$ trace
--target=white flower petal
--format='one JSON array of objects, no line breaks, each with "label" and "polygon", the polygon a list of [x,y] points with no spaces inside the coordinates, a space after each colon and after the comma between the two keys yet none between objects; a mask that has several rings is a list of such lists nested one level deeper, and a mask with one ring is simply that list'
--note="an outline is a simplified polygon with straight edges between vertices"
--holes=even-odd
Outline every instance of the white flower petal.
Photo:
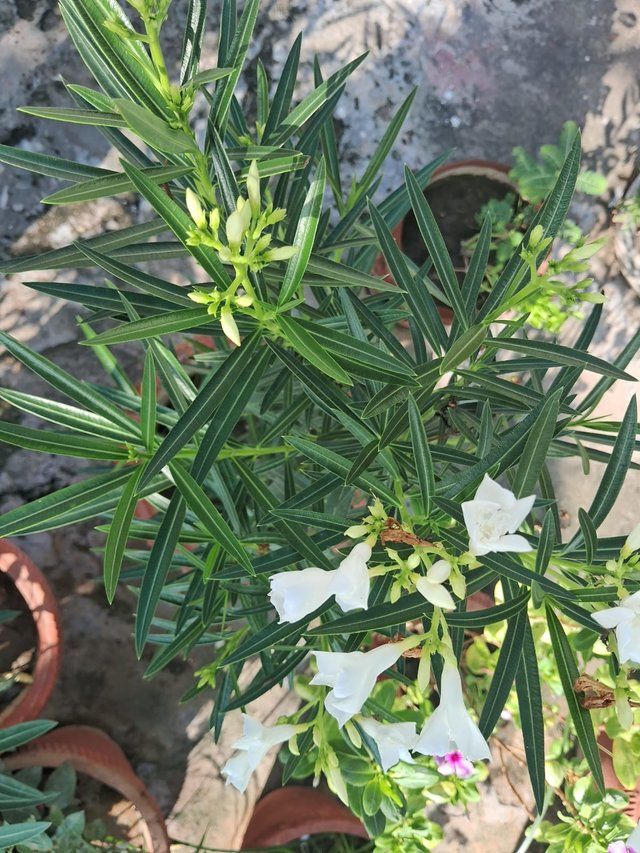
[{"label": "white flower petal", "polygon": [[416,588],[424,597],[428,601],[435,606],[445,609],[455,609],[455,603],[449,591],[441,584],[435,583],[431,583],[427,578],[421,577],[416,582]]},{"label": "white flower petal", "polygon": [[342,610],[346,612],[355,609],[367,609],[370,585],[367,562],[371,556],[371,547],[366,543],[358,543],[346,558],[342,560],[337,570],[333,573],[331,589],[335,595],[336,601]]},{"label": "white flower petal", "polygon": [[514,533],[521,525],[530,513],[535,501],[535,494],[515,501],[514,507],[508,512],[510,523],[507,529],[508,533]]},{"label": "white flower petal", "polygon": [[371,718],[365,718],[360,721],[361,728],[375,741],[380,757],[381,767],[385,772],[400,761],[404,761],[408,763],[414,763],[409,751],[414,748],[417,741],[416,727],[414,723],[408,722],[385,724],[379,722]]},{"label": "white flower petal", "polygon": [[515,496],[511,491],[503,487],[485,473],[482,481],[477,490],[474,499],[476,501],[485,501],[495,503],[501,508],[507,510],[511,509],[515,501]]},{"label": "white flower petal", "polygon": [[435,584],[441,584],[449,578],[451,571],[451,564],[446,560],[442,559],[435,562],[428,570],[426,574],[427,580]]},{"label": "white flower petal", "polygon": [[607,608],[592,613],[592,618],[605,629],[612,629],[624,621],[629,621],[633,618],[631,614],[625,614],[625,608],[616,605],[615,607]]},{"label": "white flower petal", "polygon": [[532,547],[526,538],[517,534],[508,534],[501,537],[494,542],[492,550],[499,552],[528,552],[532,550]]},{"label": "white flower petal", "polygon": [[230,758],[225,764],[221,772],[226,779],[226,784],[232,784],[241,794],[245,792],[248,786],[250,778],[256,767],[253,763],[251,755],[245,751],[240,751]]},{"label": "white flower petal", "polygon": [[279,622],[294,622],[313,612],[331,596],[334,572],[315,567],[311,567],[303,570],[278,573],[270,577],[270,589],[269,598],[279,614]]}]

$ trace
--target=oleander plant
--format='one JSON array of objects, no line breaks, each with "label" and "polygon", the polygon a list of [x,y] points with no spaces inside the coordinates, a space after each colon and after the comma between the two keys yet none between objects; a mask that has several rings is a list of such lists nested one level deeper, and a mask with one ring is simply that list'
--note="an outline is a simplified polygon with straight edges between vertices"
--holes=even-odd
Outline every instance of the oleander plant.
[{"label": "oleander plant", "polygon": [[[25,282],[26,287],[82,306],[76,376],[6,334],[0,339],[7,352],[53,388],[52,399],[2,388],[2,401],[43,421],[39,429],[4,420],[0,439],[20,448],[87,459],[77,482],[1,515],[0,536],[21,536],[93,520],[105,535],[101,553],[107,602],[124,586],[136,593],[135,647],[139,657],[150,649],[148,678],[198,645],[211,653],[189,695],[213,690],[212,733],[219,738],[227,712],[243,709],[245,731],[223,773],[240,792],[271,747],[281,745],[283,780],[320,776],[363,821],[380,850],[426,850],[436,845],[441,832],[423,813],[427,801],[469,803],[480,795],[507,718],[520,726],[534,803],[542,814],[558,789],[558,755],[571,756],[602,799],[605,789],[597,737],[602,725],[624,739],[637,721],[640,650],[640,528],[612,538],[598,533],[635,462],[637,415],[633,398],[620,422],[594,413],[613,383],[633,380],[626,369],[640,345],[638,330],[610,362],[588,352],[605,306],[598,293],[569,345],[533,329],[527,308],[548,284],[541,265],[566,217],[580,165],[580,134],[573,133],[556,178],[490,290],[481,296],[492,236],[491,217],[485,218],[464,278],[458,278],[423,191],[444,156],[412,172],[385,198],[378,191],[384,163],[411,105],[413,92],[402,102],[361,175],[344,175],[333,114],[351,74],[363,74],[362,56],[326,77],[316,60],[311,91],[297,85],[301,45],[297,39],[276,81],[260,62],[244,73],[260,0],[222,0],[216,68],[200,67],[207,0],[190,0],[181,57],[164,58],[161,35],[171,0],[130,0],[126,10],[112,0],[59,0],[69,34],[96,82],[95,89],[66,82],[70,107],[24,107],[31,116],[96,128],[121,155],[117,171],[0,145],[1,162],[68,182],[43,201],[59,205],[136,192],[152,212],[136,224],[44,253],[5,260],[0,271],[77,270],[73,282]],[[599,482],[573,536],[564,532],[554,489],[555,460],[576,456]],[[638,850],[619,794],[585,844],[555,849]],[[296,682],[298,710],[273,727],[251,715],[251,704],[275,685]],[[390,233],[411,208],[429,256],[418,269],[397,245]],[[544,756],[549,711],[564,737],[561,753]],[[140,353],[140,375],[128,375],[117,357],[121,343]],[[82,363],[94,356],[106,367],[104,385],[82,379]],[[167,259],[183,260],[180,283],[160,275]],[[542,685],[548,677],[558,692],[550,706]],[[389,271],[383,278],[371,272],[380,256]],[[454,312],[450,325],[440,318],[443,305]],[[582,393],[583,374],[596,375]],[[196,114],[207,118],[196,134]]]}]

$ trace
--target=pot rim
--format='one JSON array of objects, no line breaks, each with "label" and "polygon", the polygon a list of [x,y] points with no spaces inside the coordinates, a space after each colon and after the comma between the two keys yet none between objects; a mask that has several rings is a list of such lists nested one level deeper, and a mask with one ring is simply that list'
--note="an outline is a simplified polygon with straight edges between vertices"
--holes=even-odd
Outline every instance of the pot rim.
[{"label": "pot rim", "polygon": [[56,684],[60,668],[61,650],[61,618],[56,597],[44,575],[21,549],[4,539],[0,539],[0,571],[10,578],[29,611],[37,631],[37,648],[32,683],[23,689],[9,705],[0,712],[0,724],[2,728],[37,719],[46,705]]},{"label": "pot rim", "polygon": [[341,833],[368,840],[369,836],[360,820],[345,806],[334,797],[320,790],[304,785],[288,785],[269,792],[256,804],[243,840],[241,849],[245,850],[272,846],[298,840],[307,835],[327,833]]},{"label": "pot rim", "polygon": [[145,844],[151,853],[169,853],[170,843],[163,815],[156,800],[136,774],[122,749],[112,738],[98,728],[82,725],[68,725],[51,730],[39,738],[25,745],[2,761],[10,771],[34,766],[55,767],[68,762],[76,771],[91,777],[116,791],[133,804],[142,818],[144,825],[141,829]]}]

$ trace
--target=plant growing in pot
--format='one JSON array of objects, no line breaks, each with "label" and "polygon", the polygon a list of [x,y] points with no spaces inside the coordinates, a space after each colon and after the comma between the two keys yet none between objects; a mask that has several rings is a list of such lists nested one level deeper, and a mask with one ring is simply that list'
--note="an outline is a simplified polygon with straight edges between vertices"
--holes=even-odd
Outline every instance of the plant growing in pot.
[{"label": "plant growing in pot", "polygon": [[60,663],[61,642],[60,637],[60,616],[57,601],[49,584],[40,570],[21,550],[11,543],[0,539],[0,577],[10,609],[6,614],[9,619],[0,626],[5,671],[0,698],[5,700],[0,708],[0,725],[9,726],[35,719],[41,714],[56,684]]},{"label": "plant growing in pot", "polygon": [[[640,344],[637,332],[614,359],[603,360],[588,352],[604,307],[595,304],[571,347],[529,337],[527,301],[546,285],[538,270],[564,220],[579,171],[580,139],[574,135],[556,180],[481,307],[478,302],[491,245],[491,222],[486,219],[462,284],[423,192],[440,160],[412,173],[386,198],[373,200],[377,175],[400,124],[394,121],[354,192],[344,193],[332,117],[335,104],[360,58],[324,79],[316,67],[315,88],[293,106],[299,44],[293,49],[272,97],[263,66],[257,65],[257,113],[244,113],[236,92],[258,10],[257,0],[247,0],[238,19],[233,0],[222,2],[217,69],[198,69],[206,5],[191,3],[179,80],[171,79],[159,39],[169,0],[134,0],[135,19],[107,0],[61,0],[62,16],[99,89],[68,86],[79,105],[68,110],[30,106],[32,115],[95,125],[120,151],[122,170],[107,174],[31,152],[0,148],[3,160],[73,182],[47,199],[57,204],[135,189],[155,211],[152,219],[49,253],[6,261],[3,272],[91,266],[107,271],[113,286],[35,282],[32,287],[82,304],[105,326],[82,341],[83,352],[108,353],[121,342],[138,341],[144,361],[140,394],[134,380],[91,387],[5,334],[0,339],[9,352],[72,401],[66,405],[22,393],[15,404],[57,425],[56,431],[3,424],[2,439],[38,451],[65,453],[105,463],[104,470],[0,516],[0,535],[20,535],[96,518],[105,535],[104,564],[106,596],[112,602],[121,582],[136,587],[135,643],[138,654],[155,645],[148,677],[197,644],[212,646],[212,662],[201,670],[193,692],[216,689],[211,728],[218,738],[229,710],[247,707],[270,688],[303,670],[310,690],[298,711],[277,726],[264,727],[250,716],[223,774],[241,791],[269,748],[288,742],[287,778],[313,748],[315,773],[380,837],[416,817],[416,800],[396,781],[421,767],[456,775],[492,759],[490,738],[514,686],[534,801],[541,812],[546,804],[544,714],[533,623],[543,619],[569,714],[568,729],[600,791],[604,786],[591,712],[580,705],[573,684],[596,642],[615,676],[616,711],[626,727],[637,657],[638,535],[599,536],[633,462],[637,425],[635,399],[620,420],[601,421],[593,410],[613,384],[634,379],[626,370]],[[580,530],[564,539],[551,474],[558,455],[604,462],[602,477],[590,505],[579,509]],[[506,623],[505,636],[479,714],[469,708],[465,631]],[[453,322],[445,329],[426,277],[395,243],[390,232],[411,208]],[[172,334],[210,334],[216,351],[194,374],[174,356]],[[144,265],[167,257],[190,258],[199,273],[176,286]],[[205,144],[196,139],[191,119],[195,97],[206,101],[208,116]],[[377,678],[391,679],[401,707],[376,702]],[[470,595],[489,586],[499,591],[495,605],[467,610]],[[384,283],[368,272],[381,251],[396,284]],[[136,503],[147,496],[159,512],[144,522],[133,519]],[[575,390],[584,371],[600,377],[587,394]],[[394,330],[407,319],[411,338],[404,346]],[[368,781],[360,788],[348,779],[361,768]],[[259,674],[247,680],[245,665],[258,660]],[[327,183],[337,203],[324,208]],[[617,827],[610,841],[622,841],[626,828]],[[372,648],[372,632],[387,640]],[[167,394],[160,404],[157,380]]]}]

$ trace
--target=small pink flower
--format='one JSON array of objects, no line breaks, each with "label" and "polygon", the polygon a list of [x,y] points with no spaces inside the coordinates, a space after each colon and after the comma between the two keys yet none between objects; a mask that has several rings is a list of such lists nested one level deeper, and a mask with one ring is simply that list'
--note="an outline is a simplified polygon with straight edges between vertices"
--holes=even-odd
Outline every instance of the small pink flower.
[{"label": "small pink flower", "polygon": [[455,775],[462,780],[468,778],[473,774],[474,770],[473,764],[465,758],[460,751],[453,751],[441,756],[435,756],[435,761],[439,772],[444,776]]}]

